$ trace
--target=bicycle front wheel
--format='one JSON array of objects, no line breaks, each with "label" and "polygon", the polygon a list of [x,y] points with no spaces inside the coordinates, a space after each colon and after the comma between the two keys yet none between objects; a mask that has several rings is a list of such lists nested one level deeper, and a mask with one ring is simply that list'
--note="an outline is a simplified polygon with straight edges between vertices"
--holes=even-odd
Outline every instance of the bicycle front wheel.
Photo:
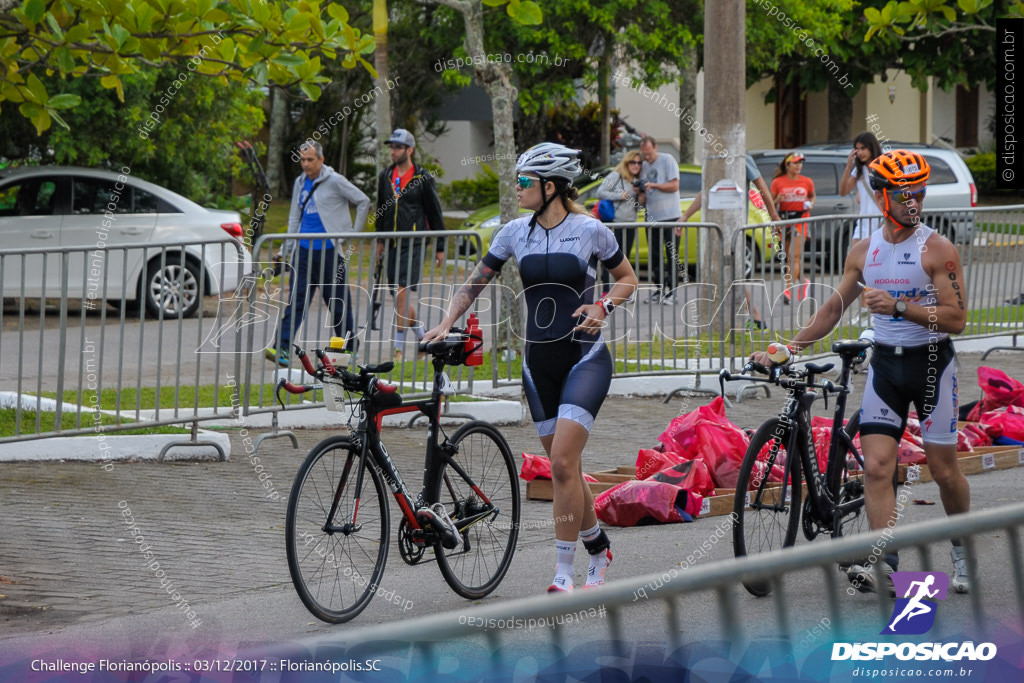
[{"label": "bicycle front wheel", "polygon": [[520,514],[520,489],[511,450],[501,433],[488,422],[474,421],[459,427],[449,442],[457,450],[452,456],[452,463],[443,465],[430,501],[442,503],[461,533],[462,543],[454,550],[447,550],[437,543],[435,549],[440,570],[445,580],[456,593],[468,599],[479,599],[489,594],[498,586],[510,566],[518,537]]},{"label": "bicycle front wheel", "polygon": [[[775,418],[762,424],[752,438],[741,465],[735,493],[733,524],[734,555],[738,557],[768,552],[793,545],[795,541],[801,508],[800,452],[790,453],[788,449],[792,428],[779,419]],[[769,581],[748,580],[743,583],[750,594],[760,597],[770,594],[771,586]],[[771,481],[787,468],[789,472],[788,482]],[[797,452],[806,447],[802,439],[798,439]]]},{"label": "bicycle front wheel", "polygon": [[367,461],[363,470],[363,482],[357,515],[354,520],[356,486],[361,454],[348,437],[332,437],[315,446],[300,467],[291,490],[286,519],[286,548],[290,574],[299,597],[312,614],[325,622],[342,623],[354,618],[367,606],[379,586],[387,557],[390,522],[384,485],[377,470]]}]

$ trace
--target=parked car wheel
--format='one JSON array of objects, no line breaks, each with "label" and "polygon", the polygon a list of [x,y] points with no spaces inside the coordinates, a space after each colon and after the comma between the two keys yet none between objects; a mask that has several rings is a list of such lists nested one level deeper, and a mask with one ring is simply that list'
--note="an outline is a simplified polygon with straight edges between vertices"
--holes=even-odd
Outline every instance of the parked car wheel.
[{"label": "parked car wheel", "polygon": [[145,275],[141,281],[142,293],[147,312],[153,317],[158,317],[162,314],[166,318],[182,316],[186,318],[195,316],[201,302],[200,295],[201,273],[197,265],[187,258],[182,264],[181,254],[168,254],[156,257],[148,264]]}]

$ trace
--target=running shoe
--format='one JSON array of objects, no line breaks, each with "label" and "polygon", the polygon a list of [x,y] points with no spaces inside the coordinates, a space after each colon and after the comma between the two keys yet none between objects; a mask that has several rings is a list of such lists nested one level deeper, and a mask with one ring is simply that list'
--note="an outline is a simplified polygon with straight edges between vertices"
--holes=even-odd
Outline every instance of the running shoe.
[{"label": "running shoe", "polygon": [[645,298],[644,303],[655,304],[661,303],[662,297],[661,291],[655,290],[649,297]]},{"label": "running shoe", "polygon": [[1024,305],[1024,293],[1020,293],[1015,297],[1005,300],[1005,303],[1013,305]]},{"label": "running shoe", "polygon": [[677,302],[676,298],[672,292],[668,292],[663,297],[662,295],[660,303],[663,305],[674,306]]},{"label": "running shoe", "polygon": [[565,592],[571,592],[573,589],[573,584],[566,576],[556,575],[546,592],[550,593]]},{"label": "running shoe", "polygon": [[[847,571],[847,576],[853,586],[862,593],[873,592],[878,592],[878,581],[875,570],[872,564],[852,564]],[[880,560],[878,563],[882,573],[885,587],[890,597],[895,597],[895,587],[890,575],[895,571],[885,560]]]},{"label": "running shoe", "polygon": [[951,558],[954,568],[954,572],[950,584],[953,589],[958,593],[964,594],[969,593],[969,581],[967,571],[967,566],[966,549],[962,546],[953,546],[951,549]]},{"label": "running shoe", "polygon": [[599,566],[602,560],[598,560],[598,566],[592,563],[588,568],[588,573],[587,580],[582,589],[594,588],[604,584],[605,573],[612,561],[613,557],[610,549],[605,549],[603,558],[600,553],[596,557],[600,557],[603,561],[603,566]]},{"label": "running shoe", "polygon": [[264,352],[266,359],[282,367],[289,367],[290,355],[286,348],[279,351],[274,347],[267,347]]}]

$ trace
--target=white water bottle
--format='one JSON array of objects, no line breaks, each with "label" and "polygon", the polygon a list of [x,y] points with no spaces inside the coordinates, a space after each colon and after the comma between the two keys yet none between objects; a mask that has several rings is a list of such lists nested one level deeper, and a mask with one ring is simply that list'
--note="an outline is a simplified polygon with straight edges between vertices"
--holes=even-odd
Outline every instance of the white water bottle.
[{"label": "white water bottle", "polygon": [[770,343],[767,348],[767,354],[772,363],[780,365],[788,363],[792,359],[793,354],[789,347],[780,343]]}]

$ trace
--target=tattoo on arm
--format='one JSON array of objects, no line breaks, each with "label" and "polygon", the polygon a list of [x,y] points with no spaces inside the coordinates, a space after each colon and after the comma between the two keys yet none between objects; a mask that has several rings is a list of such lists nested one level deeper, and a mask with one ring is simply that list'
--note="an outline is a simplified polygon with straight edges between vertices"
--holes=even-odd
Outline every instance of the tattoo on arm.
[{"label": "tattoo on arm", "polygon": [[458,318],[469,308],[487,284],[497,276],[498,272],[481,262],[476,267],[466,283],[460,287],[453,297],[449,309],[449,313],[452,318]]},{"label": "tattoo on arm", "polygon": [[957,275],[954,271],[950,271],[948,275],[951,282],[951,286],[957,299],[957,305],[960,310],[965,310],[965,305],[963,299],[961,287],[957,279]]}]

